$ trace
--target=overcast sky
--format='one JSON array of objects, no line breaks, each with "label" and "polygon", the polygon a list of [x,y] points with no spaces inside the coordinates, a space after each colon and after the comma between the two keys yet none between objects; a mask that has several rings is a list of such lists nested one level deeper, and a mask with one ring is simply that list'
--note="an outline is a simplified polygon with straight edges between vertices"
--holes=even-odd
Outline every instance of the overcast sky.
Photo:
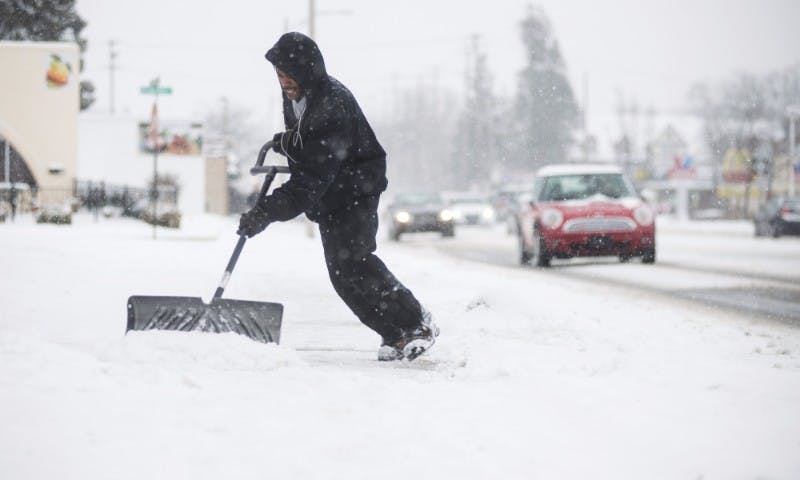
[{"label": "overcast sky", "polygon": [[[683,109],[688,88],[697,81],[720,82],[733,72],[767,73],[800,62],[800,0],[620,0],[604,2],[589,0],[547,0],[536,2],[550,18],[578,100],[582,101],[588,92],[589,127],[600,134],[609,129],[619,99],[668,113]],[[109,39],[117,41],[116,110],[146,117],[153,99],[139,94],[138,88],[157,75],[175,92],[159,103],[164,116],[199,119],[225,95],[233,102],[251,108],[268,133],[277,129],[279,91],[274,72],[262,55],[288,27],[307,33],[308,5],[307,1],[238,0],[214,1],[140,0],[134,1],[78,0],[77,9],[88,23],[84,33],[89,42],[84,75],[95,83],[98,98],[93,111],[109,111]],[[406,0],[393,2],[368,0],[317,0],[316,35],[330,73],[344,82],[355,94],[368,116],[386,114],[393,91],[425,81],[458,91],[462,88],[469,35],[481,35],[499,94],[510,94],[516,86],[516,74],[524,65],[518,25],[529,2],[521,0],[463,1]]]}]

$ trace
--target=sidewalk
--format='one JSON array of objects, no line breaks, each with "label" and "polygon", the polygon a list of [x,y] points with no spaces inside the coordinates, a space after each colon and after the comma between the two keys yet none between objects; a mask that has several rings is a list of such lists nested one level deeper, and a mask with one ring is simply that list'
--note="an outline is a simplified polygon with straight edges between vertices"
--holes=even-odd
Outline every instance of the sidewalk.
[{"label": "sidewalk", "polygon": [[656,224],[658,232],[671,233],[713,235],[721,235],[746,236],[751,237],[754,235],[753,224],[752,220],[681,220],[672,216],[662,215],[657,217]]}]

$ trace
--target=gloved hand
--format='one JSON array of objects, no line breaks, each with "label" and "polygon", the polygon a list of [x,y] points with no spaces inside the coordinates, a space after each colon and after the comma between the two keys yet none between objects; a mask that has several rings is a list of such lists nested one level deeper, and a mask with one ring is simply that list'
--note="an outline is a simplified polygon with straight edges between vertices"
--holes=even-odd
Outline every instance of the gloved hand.
[{"label": "gloved hand", "polygon": [[273,147],[272,147],[275,152],[283,154],[283,149],[281,145],[281,141],[284,134],[284,132],[280,132],[282,133],[278,133],[273,136]]},{"label": "gloved hand", "polygon": [[242,214],[237,232],[238,235],[245,235],[250,238],[263,231],[271,222],[266,213],[258,204],[250,210]]}]

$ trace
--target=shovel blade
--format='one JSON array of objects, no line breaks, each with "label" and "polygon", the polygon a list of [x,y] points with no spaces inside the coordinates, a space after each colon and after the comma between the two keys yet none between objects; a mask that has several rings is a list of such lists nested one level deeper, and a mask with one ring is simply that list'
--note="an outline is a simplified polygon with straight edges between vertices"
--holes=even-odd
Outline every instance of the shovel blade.
[{"label": "shovel blade", "polygon": [[151,330],[200,331],[217,333],[234,332],[264,343],[279,342],[283,308],[283,304],[215,298],[208,304],[198,297],[150,296],[130,296],[127,303],[127,330]]}]

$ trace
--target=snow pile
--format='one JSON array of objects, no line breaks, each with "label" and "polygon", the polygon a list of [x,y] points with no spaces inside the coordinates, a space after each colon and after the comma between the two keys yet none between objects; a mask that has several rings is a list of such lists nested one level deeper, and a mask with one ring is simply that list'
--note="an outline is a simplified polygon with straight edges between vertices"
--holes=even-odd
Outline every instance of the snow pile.
[{"label": "snow pile", "polygon": [[291,349],[273,344],[263,345],[233,333],[213,335],[195,332],[144,331],[142,332],[129,332],[123,340],[99,357],[101,361],[124,364],[134,364],[150,368],[161,367],[168,371],[223,371],[262,373],[278,369],[302,365],[303,363]]},{"label": "snow pile", "polygon": [[262,345],[233,334],[124,332],[126,298],[132,293],[201,296],[212,291],[235,242],[235,219],[208,217],[187,220],[183,230],[164,232],[153,242],[149,226],[120,219],[95,223],[79,214],[72,227],[40,226],[23,220],[0,227],[0,262],[11,274],[0,277],[0,400],[0,477],[77,479],[210,478],[431,478],[793,479],[800,470],[800,332],[795,328],[746,318],[534,269],[509,268],[453,258],[410,242],[380,244],[380,256],[433,313],[443,332],[432,352],[413,362],[380,363],[375,360],[379,339],[354,319],[329,286],[318,238],[310,238],[302,221],[274,226],[248,242],[224,296],[231,298],[278,301],[285,305],[282,345]]}]

